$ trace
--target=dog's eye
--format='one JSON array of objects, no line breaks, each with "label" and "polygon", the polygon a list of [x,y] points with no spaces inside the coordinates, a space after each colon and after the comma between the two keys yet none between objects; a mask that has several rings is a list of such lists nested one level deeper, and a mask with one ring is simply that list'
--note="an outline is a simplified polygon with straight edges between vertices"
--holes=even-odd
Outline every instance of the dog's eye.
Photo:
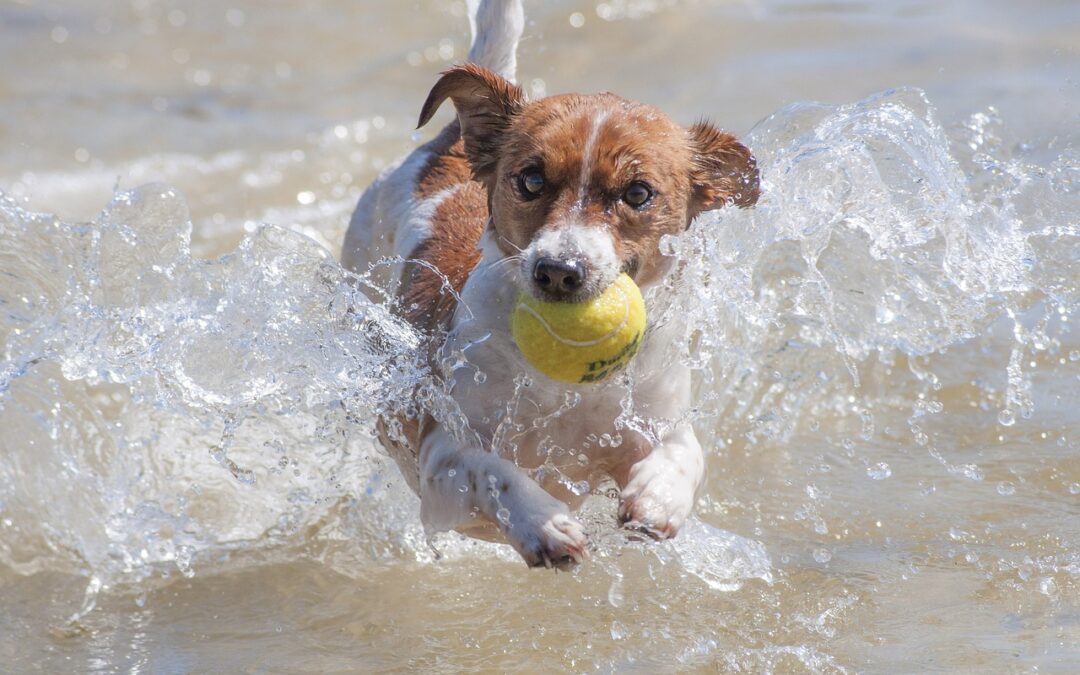
[{"label": "dog's eye", "polygon": [[652,198],[653,193],[648,185],[642,182],[638,181],[633,183],[627,188],[622,197],[624,202],[635,208],[639,208],[645,205]]},{"label": "dog's eye", "polygon": [[518,178],[518,186],[520,191],[523,196],[529,199],[539,196],[543,191],[545,183],[543,175],[538,169],[528,169],[521,173]]}]

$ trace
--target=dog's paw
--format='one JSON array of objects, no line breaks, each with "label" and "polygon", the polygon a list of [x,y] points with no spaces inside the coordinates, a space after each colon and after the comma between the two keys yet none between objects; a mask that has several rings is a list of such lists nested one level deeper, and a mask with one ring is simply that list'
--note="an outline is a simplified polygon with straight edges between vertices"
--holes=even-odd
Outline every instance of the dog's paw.
[{"label": "dog's paw", "polygon": [[556,512],[545,517],[529,516],[514,520],[506,532],[508,539],[530,567],[541,567],[563,569],[568,569],[583,561],[587,555],[588,539],[583,527],[568,513]]},{"label": "dog's paw", "polygon": [[635,465],[631,470],[630,479],[621,492],[620,504],[618,513],[619,521],[624,527],[644,533],[655,539],[664,539],[674,537],[690,515],[694,504],[695,487],[686,475],[677,468],[662,464],[654,465],[646,461]]}]

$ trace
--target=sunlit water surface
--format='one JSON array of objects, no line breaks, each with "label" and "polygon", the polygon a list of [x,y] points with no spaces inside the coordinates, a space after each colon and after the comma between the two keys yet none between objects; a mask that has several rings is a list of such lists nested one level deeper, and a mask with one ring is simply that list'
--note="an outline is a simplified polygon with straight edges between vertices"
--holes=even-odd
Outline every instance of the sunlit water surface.
[{"label": "sunlit water surface", "polygon": [[[609,90],[661,105],[685,123],[705,114],[747,139],[762,167],[765,194],[755,210],[714,214],[662,247],[684,263],[668,282],[676,302],[651,318],[692,317],[677,354],[697,371],[694,421],[709,452],[709,480],[694,520],[678,540],[663,545],[631,541],[614,527],[615,500],[598,484],[583,516],[597,550],[572,574],[527,570],[509,549],[441,534],[430,547],[418,522],[418,502],[371,440],[374,415],[408,406],[418,385],[441,414],[454,414],[417,357],[417,338],[365,278],[350,277],[335,261],[350,208],[377,171],[417,143],[411,123],[436,72],[465,53],[461,3],[49,2],[28,1],[0,8],[0,189],[0,659],[9,670],[186,672],[512,669],[827,672],[952,670],[1075,672],[1080,661],[1080,160],[1078,148],[1080,10],[1070,2],[676,2],[532,3],[520,70],[531,93]],[[477,376],[465,362],[455,376]]]}]

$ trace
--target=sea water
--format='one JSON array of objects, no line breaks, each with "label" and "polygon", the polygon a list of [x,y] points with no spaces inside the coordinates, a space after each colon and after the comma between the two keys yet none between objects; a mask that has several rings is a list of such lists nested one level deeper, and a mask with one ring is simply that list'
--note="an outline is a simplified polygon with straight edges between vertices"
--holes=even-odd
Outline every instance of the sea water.
[{"label": "sea water", "polygon": [[[758,157],[764,194],[755,209],[710,212],[661,248],[680,262],[661,290],[673,300],[651,321],[687,320],[672,357],[694,369],[695,405],[688,414],[707,450],[710,476],[695,517],[673,543],[642,542],[616,529],[611,486],[596,486],[582,516],[596,547],[589,562],[569,575],[528,572],[508,547],[422,532],[416,499],[373,439],[378,414],[424,409],[451,418],[454,407],[422,356],[420,336],[395,314],[391,289],[340,268],[335,255],[350,207],[367,177],[410,145],[408,131],[379,116],[315,128],[300,149],[197,150],[65,173],[22,173],[0,198],[0,600],[6,607],[0,652],[19,668],[195,670],[515,667],[603,669],[718,667],[722,670],[803,670],[1058,667],[1080,660],[1077,579],[1080,569],[1080,408],[1080,198],[1080,158],[1067,132],[1031,144],[1017,137],[995,107],[942,116],[931,93],[907,86],[831,104],[802,101],[781,105],[742,136]],[[678,20],[685,7],[605,2],[587,17],[600,49],[614,28]],[[252,200],[296,184],[293,202],[260,209],[223,202],[231,180]],[[146,6],[132,10],[180,27],[214,22],[183,10]],[[76,218],[48,213],[49,190],[58,212],[103,193],[96,216]],[[554,42],[562,29],[561,4],[540,17]],[[221,19],[234,30],[264,19],[237,9]],[[623,428],[654,428],[628,404]],[[766,7],[780,21],[800,4]],[[398,134],[398,145],[371,142],[381,132]],[[136,177],[113,189],[110,171]],[[450,367],[475,376],[464,356]],[[309,188],[304,174],[327,177]]]}]

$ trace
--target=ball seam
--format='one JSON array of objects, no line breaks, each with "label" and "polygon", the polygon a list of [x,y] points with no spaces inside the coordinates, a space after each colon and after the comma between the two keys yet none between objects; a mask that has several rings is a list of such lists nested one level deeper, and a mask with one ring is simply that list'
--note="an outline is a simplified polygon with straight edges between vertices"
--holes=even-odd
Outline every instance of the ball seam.
[{"label": "ball seam", "polygon": [[565,338],[556,333],[543,317],[530,306],[523,302],[518,304],[518,309],[523,309],[531,315],[552,337],[566,345],[576,347],[588,347],[597,345],[611,338],[621,332],[628,323],[630,314],[630,304],[626,290],[616,284],[616,288],[622,295],[624,307],[624,315],[619,325],[604,336],[592,340],[582,341]]}]

